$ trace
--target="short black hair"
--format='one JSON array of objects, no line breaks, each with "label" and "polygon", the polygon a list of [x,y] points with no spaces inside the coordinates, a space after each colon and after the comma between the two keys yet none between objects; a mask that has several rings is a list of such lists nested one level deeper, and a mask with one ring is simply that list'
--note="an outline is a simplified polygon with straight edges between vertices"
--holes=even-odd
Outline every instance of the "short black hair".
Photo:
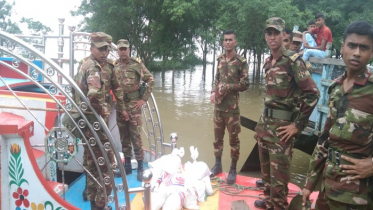
[{"label": "short black hair", "polygon": [[318,12],[315,16],[315,19],[323,18],[324,20],[324,14],[320,12],[319,14]]},{"label": "short black hair", "polygon": [[292,30],[288,29],[290,28],[285,27],[283,31],[290,35],[290,41],[294,40],[293,39],[293,34]]},{"label": "short black hair", "polygon": [[314,25],[316,25],[315,21],[313,20],[311,20],[309,21],[307,26]]},{"label": "short black hair", "polygon": [[343,41],[345,41],[348,36],[352,34],[356,34],[364,36],[368,36],[373,42],[373,25],[368,22],[364,21],[355,21],[348,25],[346,29],[345,29]]},{"label": "short black hair", "polygon": [[236,36],[235,32],[233,31],[235,30],[229,29],[225,31],[223,35],[227,35],[232,34],[235,36]]}]

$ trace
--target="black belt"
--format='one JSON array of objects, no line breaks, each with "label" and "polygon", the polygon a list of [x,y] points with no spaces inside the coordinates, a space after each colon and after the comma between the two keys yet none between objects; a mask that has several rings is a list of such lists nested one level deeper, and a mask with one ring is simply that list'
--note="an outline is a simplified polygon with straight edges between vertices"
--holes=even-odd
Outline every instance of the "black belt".
[{"label": "black belt", "polygon": [[352,163],[347,161],[340,157],[343,155],[353,158],[361,159],[363,157],[355,157],[348,154],[337,151],[332,148],[328,148],[328,155],[327,159],[331,162],[337,165],[352,165]]},{"label": "black belt", "polygon": [[292,120],[293,112],[283,110],[273,109],[266,107],[264,107],[263,115],[266,117],[273,118],[277,119],[290,121]]}]

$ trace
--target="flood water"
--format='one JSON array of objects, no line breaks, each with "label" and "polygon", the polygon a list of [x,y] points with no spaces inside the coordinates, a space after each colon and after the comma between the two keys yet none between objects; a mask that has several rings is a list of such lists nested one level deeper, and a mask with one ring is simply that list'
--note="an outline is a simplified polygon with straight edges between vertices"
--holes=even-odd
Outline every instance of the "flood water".
[{"label": "flood water", "polygon": [[[197,66],[191,69],[183,70],[168,70],[160,72],[152,72],[155,79],[155,85],[153,93],[157,103],[161,119],[165,141],[169,142],[169,134],[175,131],[178,135],[177,147],[185,147],[185,155],[182,159],[182,162],[191,161],[189,147],[193,146],[198,148],[199,156],[197,160],[206,162],[211,168],[215,161],[213,149],[214,134],[213,131],[213,110],[214,106],[210,101],[210,96],[212,84],[212,65],[207,66],[205,79],[203,76],[202,66]],[[258,120],[262,111],[262,97],[263,79],[261,75],[255,77],[251,67],[249,74],[250,86],[248,90],[240,93],[240,105],[241,115],[256,121]],[[291,182],[299,186],[303,186],[306,171],[308,170],[309,155],[295,149],[293,154]],[[239,136],[241,143],[240,157],[237,167],[239,172],[257,141],[253,138],[254,132],[243,127]],[[230,165],[230,148],[226,131],[222,162],[224,171],[228,172]],[[247,174],[256,177],[260,177],[260,172]],[[144,147],[149,147],[145,143]]]}]

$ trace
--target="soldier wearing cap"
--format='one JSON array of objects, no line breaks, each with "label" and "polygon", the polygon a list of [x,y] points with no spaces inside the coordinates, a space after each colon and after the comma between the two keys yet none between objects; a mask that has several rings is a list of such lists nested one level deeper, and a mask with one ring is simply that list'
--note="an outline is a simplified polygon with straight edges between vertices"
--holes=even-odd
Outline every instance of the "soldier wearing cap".
[{"label": "soldier wearing cap", "polygon": [[365,21],[356,21],[348,25],[344,33],[343,42],[341,48],[341,52],[343,60],[346,66],[346,71],[340,76],[330,85],[328,90],[329,98],[329,110],[325,125],[310,160],[309,169],[307,173],[306,180],[303,191],[303,203],[315,188],[320,179],[321,181],[321,188],[319,196],[316,203],[316,209],[326,209],[325,207],[320,208],[320,203],[326,202],[329,208],[333,210],[350,210],[354,209],[359,210],[371,210],[373,205],[373,158],[372,160],[373,149],[373,74],[366,66],[373,57],[373,25]]},{"label": "soldier wearing cap", "polygon": [[238,135],[241,130],[240,123],[239,92],[245,91],[249,85],[248,72],[248,65],[245,58],[237,54],[235,47],[237,42],[236,40],[236,36],[233,30],[228,30],[224,32],[223,46],[224,46],[226,52],[218,57],[218,65],[213,85],[210,99],[214,105],[214,113],[213,117],[214,127],[214,132],[215,140],[213,144],[214,147],[215,163],[211,170],[211,177],[221,173],[222,173],[222,165],[221,161],[223,150],[225,128],[229,134],[229,139],[231,162],[229,173],[227,179],[227,184],[234,184],[236,181],[236,168],[240,150],[240,141]]},{"label": "soldier wearing cap", "polygon": [[[287,199],[288,185],[290,178],[289,168],[292,154],[293,142],[298,134],[304,129],[307,124],[309,117],[317,103],[319,96],[319,92],[316,85],[306,67],[302,59],[294,51],[286,50],[283,46],[283,31],[286,23],[280,18],[276,17],[272,17],[266,21],[265,35],[265,39],[272,54],[266,59],[263,67],[265,72],[265,92],[263,113],[261,116],[255,129],[256,133],[255,138],[258,142],[259,153],[259,157],[261,165],[262,179],[264,183],[264,188],[265,201],[258,200],[254,203],[257,208],[266,209],[286,209],[288,205]],[[299,98],[301,101],[301,106],[299,112],[295,115],[293,111],[295,107],[294,98],[294,93],[299,90]]]},{"label": "soldier wearing cap", "polygon": [[[104,120],[107,123],[112,101],[110,90],[112,90],[117,100],[117,108],[120,110],[124,110],[123,91],[116,77],[113,73],[113,64],[109,64],[107,61],[108,51],[109,44],[107,40],[109,36],[102,32],[96,32],[91,34],[91,55],[80,62],[77,74],[75,75],[74,80],[81,90],[89,100],[92,107]],[[84,146],[83,165],[92,175],[87,175],[86,192],[82,197],[86,196],[86,199],[91,201],[91,209],[98,210],[104,209],[106,204],[104,193],[98,184],[93,178],[97,179],[99,177],[98,170],[93,159],[95,157],[102,157],[101,152],[97,145],[91,146],[94,154],[94,157],[92,155],[86,145]],[[102,144],[108,143],[108,138],[102,129],[96,131]],[[100,166],[100,169],[104,177],[110,176],[108,169],[112,167],[105,164]],[[94,138],[94,136],[87,126],[81,130],[87,139]],[[75,102],[80,106],[82,101],[79,96],[79,95],[72,91],[72,95]],[[97,121],[93,114],[85,114],[89,122],[86,122],[92,124]],[[104,184],[104,188],[107,196],[111,194],[112,186]],[[110,162],[114,162],[114,157],[113,153],[110,149],[107,153]],[[67,118],[63,119],[65,127],[72,129],[71,124]],[[119,111],[122,115],[126,115],[126,111]],[[80,116],[76,116],[76,120],[81,119]]]},{"label": "soldier wearing cap", "polygon": [[303,40],[303,36],[301,32],[297,31],[293,31],[293,38],[292,43],[291,50],[294,51],[294,52],[299,54],[302,44]]},{"label": "soldier wearing cap", "polygon": [[128,40],[121,39],[117,41],[117,52],[120,58],[115,63],[114,73],[119,78],[121,87],[122,87],[124,94],[125,109],[128,115],[124,117],[117,111],[117,124],[119,129],[122,146],[122,150],[125,157],[125,163],[124,167],[126,171],[126,175],[132,173],[131,156],[132,158],[132,146],[133,146],[135,158],[138,164],[137,175],[137,180],[142,182],[143,164],[144,155],[142,146],[141,131],[142,123],[141,108],[146,102],[150,96],[154,82],[153,76],[141,61],[140,59],[130,57],[130,48]]}]

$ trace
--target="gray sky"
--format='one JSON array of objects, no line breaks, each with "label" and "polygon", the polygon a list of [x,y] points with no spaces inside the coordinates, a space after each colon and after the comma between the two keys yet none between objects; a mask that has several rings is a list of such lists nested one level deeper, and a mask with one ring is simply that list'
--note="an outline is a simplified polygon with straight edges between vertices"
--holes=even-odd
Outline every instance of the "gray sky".
[{"label": "gray sky", "polygon": [[59,25],[58,18],[65,18],[65,34],[68,34],[67,26],[76,26],[83,19],[80,17],[73,17],[69,14],[71,10],[76,10],[80,4],[82,0],[5,0],[11,4],[15,1],[15,4],[12,9],[12,20],[18,23],[25,35],[29,33],[26,24],[22,24],[19,22],[22,17],[31,18],[35,21],[39,21],[43,24],[51,28],[54,32],[49,34],[58,35],[58,29]]}]

